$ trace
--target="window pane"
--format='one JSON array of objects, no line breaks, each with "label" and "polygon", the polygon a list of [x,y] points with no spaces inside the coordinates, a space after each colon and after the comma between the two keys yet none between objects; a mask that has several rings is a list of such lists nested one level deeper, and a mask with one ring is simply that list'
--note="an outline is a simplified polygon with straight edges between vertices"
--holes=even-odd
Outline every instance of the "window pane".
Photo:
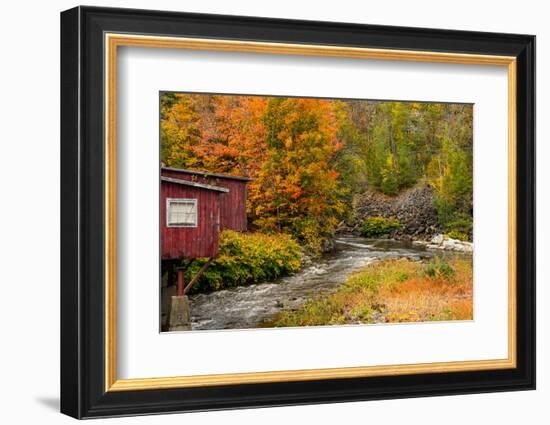
[{"label": "window pane", "polygon": [[168,222],[169,225],[187,225],[192,226],[196,225],[197,221],[197,214],[196,201],[192,200],[178,201],[169,201]]}]

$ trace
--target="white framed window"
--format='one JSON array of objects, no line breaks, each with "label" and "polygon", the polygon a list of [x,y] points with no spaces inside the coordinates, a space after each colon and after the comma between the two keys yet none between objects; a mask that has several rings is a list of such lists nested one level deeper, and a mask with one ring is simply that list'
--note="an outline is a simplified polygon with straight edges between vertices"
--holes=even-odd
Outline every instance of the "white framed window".
[{"label": "white framed window", "polygon": [[166,213],[166,221],[167,227],[197,227],[198,223],[198,216],[197,199],[177,198],[167,198]]}]

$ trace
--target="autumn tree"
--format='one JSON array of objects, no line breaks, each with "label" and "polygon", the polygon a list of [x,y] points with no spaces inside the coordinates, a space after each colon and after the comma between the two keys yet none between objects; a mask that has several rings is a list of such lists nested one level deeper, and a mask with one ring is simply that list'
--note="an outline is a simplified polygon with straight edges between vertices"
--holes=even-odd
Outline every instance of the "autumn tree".
[{"label": "autumn tree", "polygon": [[290,232],[314,251],[320,251],[322,239],[332,232],[344,210],[342,199],[343,189],[340,184],[339,175],[333,165],[335,154],[343,147],[337,138],[338,128],[333,103],[317,99],[287,98],[270,98],[263,119],[266,131],[266,147],[265,158],[251,186],[250,197],[253,208],[251,212],[253,223],[261,229]]},{"label": "autumn tree", "polygon": [[445,230],[459,232],[467,236],[472,237],[473,218],[473,149],[472,118],[473,110],[471,105],[448,105],[439,123],[440,127],[438,132],[439,148],[432,156],[429,162],[427,172],[429,180],[437,195],[436,202],[440,222]]},{"label": "autumn tree", "polygon": [[161,160],[165,165],[182,168],[187,167],[191,168],[197,165],[197,159],[193,150],[201,143],[200,117],[196,110],[194,97],[179,94],[163,93],[161,96],[161,120],[160,125],[161,147]]}]

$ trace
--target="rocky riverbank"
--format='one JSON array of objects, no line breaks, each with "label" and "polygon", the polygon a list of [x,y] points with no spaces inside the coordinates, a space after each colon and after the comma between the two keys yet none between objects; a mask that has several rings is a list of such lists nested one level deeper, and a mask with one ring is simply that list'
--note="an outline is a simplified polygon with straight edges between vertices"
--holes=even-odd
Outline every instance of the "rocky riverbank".
[{"label": "rocky riverbank", "polygon": [[418,245],[424,246],[428,249],[435,249],[460,252],[471,253],[473,252],[473,243],[456,239],[451,238],[442,234],[438,234],[428,241],[424,241],[420,240],[416,241],[413,241],[413,244]]},{"label": "rocky riverbank", "polygon": [[375,240],[349,236],[342,236],[334,241],[336,247],[330,254],[310,259],[299,272],[272,281],[225,289],[208,293],[189,295],[192,330],[233,329],[255,328],[271,322],[283,311],[293,311],[300,308],[307,300],[335,292],[350,275],[361,270],[366,266],[375,262],[402,258],[416,261],[437,257],[440,252],[427,250],[421,246],[415,246],[410,241]]}]

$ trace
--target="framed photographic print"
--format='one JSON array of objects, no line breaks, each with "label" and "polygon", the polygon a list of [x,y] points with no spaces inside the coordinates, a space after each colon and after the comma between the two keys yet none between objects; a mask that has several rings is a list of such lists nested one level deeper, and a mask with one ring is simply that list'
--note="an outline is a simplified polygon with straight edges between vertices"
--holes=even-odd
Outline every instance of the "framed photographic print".
[{"label": "framed photographic print", "polygon": [[62,193],[61,370],[61,412],[81,418],[531,389],[535,387],[535,208],[534,96],[535,36],[119,9],[79,7],[61,13],[61,189]]}]

